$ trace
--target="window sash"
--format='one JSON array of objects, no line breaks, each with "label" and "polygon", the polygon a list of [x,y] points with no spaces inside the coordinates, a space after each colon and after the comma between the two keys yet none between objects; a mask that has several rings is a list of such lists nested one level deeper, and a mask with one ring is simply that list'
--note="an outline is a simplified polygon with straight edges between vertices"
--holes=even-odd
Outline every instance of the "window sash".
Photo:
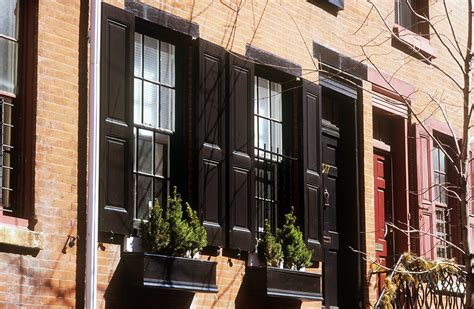
[{"label": "window sash", "polygon": [[435,215],[436,231],[436,237],[437,235],[436,244],[436,254],[438,258],[446,259],[450,257],[450,249],[446,241],[449,241],[449,237],[447,211],[444,207],[436,207]]},{"label": "window sash", "polygon": [[170,135],[175,129],[175,68],[175,46],[140,33],[135,33],[134,86],[134,164],[133,169],[135,190],[134,205],[134,227],[139,228],[140,221],[148,218],[149,211],[156,199],[161,205],[165,204],[169,189],[169,163]]},{"label": "window sash", "polygon": [[146,126],[150,128],[157,129],[167,132],[174,132],[175,128],[175,74],[176,67],[175,62],[175,46],[171,44],[158,40],[142,34],[136,33],[135,40],[134,90],[134,123]]}]

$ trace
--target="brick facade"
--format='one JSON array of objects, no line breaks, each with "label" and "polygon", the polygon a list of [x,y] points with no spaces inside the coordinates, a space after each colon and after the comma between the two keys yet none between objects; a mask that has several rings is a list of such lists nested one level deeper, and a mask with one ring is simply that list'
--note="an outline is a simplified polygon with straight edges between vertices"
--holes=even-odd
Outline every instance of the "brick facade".
[{"label": "brick facade", "polygon": [[[86,180],[87,174],[87,57],[88,1],[80,0],[38,1],[37,66],[36,123],[34,193],[35,233],[3,225],[0,228],[0,308],[66,308],[83,307],[84,301]],[[416,60],[390,44],[390,34],[378,35],[382,26],[374,11],[366,18],[371,6],[363,0],[345,0],[345,9],[337,12],[326,5],[303,0],[263,1],[202,1],[168,0],[164,1],[142,0],[146,4],[193,22],[199,25],[200,37],[240,55],[245,55],[247,43],[300,65],[305,79],[318,82],[318,60],[313,57],[313,41],[358,61],[364,58],[359,44],[374,38],[375,46],[366,48],[374,64],[389,75],[395,72],[395,77],[427,93],[435,91],[442,92],[445,102],[457,102],[462,99],[461,94],[449,80],[428,64]],[[234,308],[266,307],[279,308],[298,307],[301,303],[276,300],[260,303],[241,291],[245,270],[245,258],[238,259],[221,252],[217,257],[203,256],[217,262],[217,294],[196,293],[194,297],[176,292],[153,292],[143,295],[137,292],[131,295],[142,299],[129,300],[137,308],[145,305],[149,307]],[[374,231],[374,208],[372,121],[372,84],[364,80],[358,97],[360,146],[359,151],[362,226],[364,231]],[[119,244],[103,243],[99,251],[98,268],[98,308],[115,308],[122,304],[122,293],[128,293],[117,270],[120,260],[121,248]],[[420,118],[441,117],[429,103],[429,97],[421,91],[411,100],[413,108]],[[458,68],[448,60],[449,56],[438,41],[432,40],[437,56],[433,63],[456,76]],[[466,36],[466,7],[453,5],[451,18],[455,20],[454,29],[462,37]],[[376,301],[374,284],[363,277],[365,308]],[[373,233],[363,233],[363,249],[369,257],[375,257],[375,239]],[[447,105],[449,119],[458,127],[462,121],[459,107]],[[382,15],[393,16],[393,0],[376,1]],[[430,0],[430,16],[445,14],[441,3]],[[320,301],[302,302],[301,308],[321,308]],[[68,235],[78,238],[73,247],[67,246]],[[120,8],[126,7],[121,0],[106,1]],[[1,233],[6,227],[14,232],[8,237],[3,237]],[[321,273],[322,267],[320,263],[312,272]],[[370,266],[368,262],[363,265],[365,273]],[[392,24],[393,17],[388,17],[388,24]],[[34,237],[41,237],[38,245]]]}]

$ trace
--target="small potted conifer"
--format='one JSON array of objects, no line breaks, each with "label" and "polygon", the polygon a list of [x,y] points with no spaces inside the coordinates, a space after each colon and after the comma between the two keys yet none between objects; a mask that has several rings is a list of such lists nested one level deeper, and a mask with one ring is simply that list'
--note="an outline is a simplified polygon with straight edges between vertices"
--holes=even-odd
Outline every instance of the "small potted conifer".
[{"label": "small potted conifer", "polygon": [[147,221],[142,222],[140,232],[145,253],[141,252],[125,252],[124,257],[126,268],[132,284],[141,286],[163,288],[167,288],[197,292],[217,292],[216,279],[216,263],[198,259],[198,254],[207,244],[207,237],[206,232],[195,212],[188,203],[185,203],[185,211],[183,211],[182,200],[174,186],[172,196],[168,198],[168,205],[164,209],[156,199]]},{"label": "small potted conifer", "polygon": [[249,280],[253,291],[257,293],[262,293],[268,296],[284,297],[302,300],[322,300],[321,287],[321,275],[308,272],[304,269],[312,265],[312,251],[309,249],[304,241],[302,233],[296,224],[296,217],[292,210],[291,212],[285,215],[285,223],[281,229],[277,229],[275,235],[272,232],[268,221],[265,221],[264,230],[263,234],[258,244],[257,250],[260,259],[263,263],[264,267],[250,267],[248,272],[249,276]]}]

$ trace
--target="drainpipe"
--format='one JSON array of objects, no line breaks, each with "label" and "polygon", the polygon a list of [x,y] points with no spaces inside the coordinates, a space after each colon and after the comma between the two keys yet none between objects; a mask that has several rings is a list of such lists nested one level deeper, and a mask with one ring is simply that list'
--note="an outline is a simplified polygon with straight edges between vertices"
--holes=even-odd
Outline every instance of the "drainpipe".
[{"label": "drainpipe", "polygon": [[99,177],[99,127],[100,105],[100,36],[101,0],[90,0],[90,14],[91,24],[89,36],[90,44],[89,88],[89,142],[88,165],[89,169],[88,178],[87,228],[86,243],[86,289],[85,293],[86,297],[86,309],[96,309],[97,291],[97,251],[98,229]]}]

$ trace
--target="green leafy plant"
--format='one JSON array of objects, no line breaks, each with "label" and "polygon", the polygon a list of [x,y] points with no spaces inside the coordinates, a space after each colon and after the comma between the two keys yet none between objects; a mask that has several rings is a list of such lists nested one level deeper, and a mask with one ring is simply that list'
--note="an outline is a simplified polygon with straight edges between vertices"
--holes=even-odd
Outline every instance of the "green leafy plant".
[{"label": "green leafy plant", "polygon": [[282,247],[284,259],[284,267],[286,268],[299,270],[303,267],[308,267],[312,265],[312,252],[307,246],[303,239],[303,235],[298,226],[295,225],[296,221],[296,217],[292,208],[291,212],[285,215],[285,223],[282,229],[278,233],[278,237],[280,241]]},{"label": "green leafy plant", "polygon": [[174,186],[172,196],[168,197],[168,206],[164,212],[158,201],[155,201],[154,206],[151,210],[148,222],[142,222],[141,233],[145,249],[150,252],[175,256],[193,256],[207,245],[207,234],[196,213],[187,202],[186,205],[186,214],[183,213],[182,201],[181,197],[177,192],[177,188]]},{"label": "green leafy plant", "polygon": [[283,258],[282,246],[281,245],[271,231],[271,226],[266,218],[264,225],[264,231],[262,237],[259,242],[257,248],[260,259],[265,262],[268,266],[278,267]]}]

